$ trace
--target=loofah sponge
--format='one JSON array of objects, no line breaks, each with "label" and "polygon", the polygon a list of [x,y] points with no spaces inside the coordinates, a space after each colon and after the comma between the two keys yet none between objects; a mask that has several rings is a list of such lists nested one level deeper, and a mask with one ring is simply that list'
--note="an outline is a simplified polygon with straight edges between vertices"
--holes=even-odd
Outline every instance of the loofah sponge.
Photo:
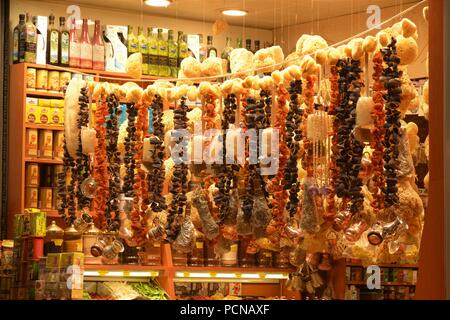
[{"label": "loofah sponge", "polygon": [[412,63],[417,59],[418,55],[418,47],[417,43],[415,39],[411,37],[405,38],[405,37],[401,35],[397,37],[397,55],[399,56],[400,60],[400,65],[408,65]]},{"label": "loofah sponge", "polygon": [[253,66],[253,53],[243,48],[239,48],[233,50],[230,55],[230,67],[232,73],[242,73],[241,77],[245,77],[245,76],[253,74],[252,70]]},{"label": "loofah sponge", "polygon": [[95,150],[95,146],[97,145],[96,130],[92,128],[82,127],[81,129],[81,133],[82,153],[86,155],[93,154]]},{"label": "loofah sponge", "polygon": [[206,59],[205,59],[201,65],[202,75],[203,76],[218,76],[223,74],[222,65],[222,61],[220,58],[216,57],[210,57]]},{"label": "loofah sponge", "polygon": [[356,109],[356,125],[361,127],[370,129],[373,125],[373,121],[372,114],[375,104],[372,98],[370,97],[361,97],[358,101]]},{"label": "loofah sponge", "polygon": [[85,81],[78,78],[72,78],[67,88],[65,97],[64,102],[64,120],[65,132],[64,132],[66,143],[67,148],[69,155],[75,159],[77,159],[76,152],[78,145],[78,137],[80,130],[77,123],[78,121],[79,107],[78,100],[80,93],[81,88],[85,86]]},{"label": "loofah sponge", "polygon": [[135,79],[140,79],[142,74],[142,62],[143,58],[141,53],[134,53],[129,56],[126,62],[126,73]]},{"label": "loofah sponge", "polygon": [[180,70],[183,74],[185,76],[189,78],[197,78],[201,76],[202,70],[202,66],[200,62],[196,59],[192,57],[188,57],[184,59],[183,59],[181,63]]}]

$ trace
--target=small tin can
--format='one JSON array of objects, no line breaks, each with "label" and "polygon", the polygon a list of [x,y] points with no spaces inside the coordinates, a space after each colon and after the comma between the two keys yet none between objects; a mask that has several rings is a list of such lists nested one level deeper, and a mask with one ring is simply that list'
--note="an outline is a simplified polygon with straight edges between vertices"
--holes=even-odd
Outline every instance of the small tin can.
[{"label": "small tin can", "polygon": [[47,90],[48,80],[48,71],[43,69],[39,69],[36,73],[36,90]]},{"label": "small tin can", "polygon": [[59,92],[60,88],[60,75],[59,71],[49,71],[48,74],[48,79],[47,90],[54,92]]},{"label": "small tin can", "polygon": [[36,69],[34,68],[27,68],[27,76],[26,74],[27,83],[26,81],[27,90],[35,90],[36,88]]},{"label": "small tin can", "polygon": [[59,85],[60,91],[63,91],[63,89],[66,85],[67,86],[71,79],[71,72],[60,72],[59,77]]}]

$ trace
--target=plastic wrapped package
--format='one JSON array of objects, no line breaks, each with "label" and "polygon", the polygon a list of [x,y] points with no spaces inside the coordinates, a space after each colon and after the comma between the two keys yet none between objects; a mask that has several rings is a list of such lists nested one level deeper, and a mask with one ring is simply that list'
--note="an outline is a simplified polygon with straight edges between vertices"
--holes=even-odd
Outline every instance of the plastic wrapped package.
[{"label": "plastic wrapped package", "polygon": [[307,181],[305,184],[305,191],[303,195],[302,214],[300,222],[300,226],[303,230],[311,233],[315,233],[319,231],[320,227],[318,223],[318,214],[316,204],[314,198],[316,194],[315,192],[317,188],[313,186]]},{"label": "plastic wrapped package", "polygon": [[219,234],[219,227],[213,218],[211,214],[208,206],[208,202],[202,190],[200,189],[196,189],[192,197],[192,204],[197,210],[199,214],[202,224],[202,230],[206,238],[210,240],[216,238]]},{"label": "plastic wrapped package", "polygon": [[253,230],[253,234],[257,237],[255,238],[264,237],[266,229],[272,217],[271,213],[266,200],[264,196],[261,191],[255,196],[253,207],[253,213],[251,219],[251,225]]},{"label": "plastic wrapped package", "polygon": [[289,262],[293,265],[297,267],[300,267],[306,260],[306,251],[299,246],[296,246],[289,254]]},{"label": "plastic wrapped package", "polygon": [[228,213],[223,221],[224,225],[232,225],[232,226],[236,225],[237,221],[237,215],[239,211],[240,205],[238,190],[237,189],[233,189],[230,194],[229,206],[229,210]]},{"label": "plastic wrapped package", "polygon": [[195,228],[190,217],[191,216],[186,216],[183,221],[180,232],[175,240],[172,244],[173,249],[179,252],[188,253],[192,252],[196,240],[195,235]]}]

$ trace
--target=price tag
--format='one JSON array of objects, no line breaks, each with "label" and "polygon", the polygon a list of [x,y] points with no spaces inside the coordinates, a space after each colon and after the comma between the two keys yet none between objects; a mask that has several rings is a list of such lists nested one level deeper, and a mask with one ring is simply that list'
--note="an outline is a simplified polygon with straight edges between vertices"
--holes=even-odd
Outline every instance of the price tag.
[{"label": "price tag", "polygon": [[204,243],[202,242],[196,242],[196,248],[198,249],[202,249],[204,247]]},{"label": "price tag", "polygon": [[231,249],[231,252],[236,253],[238,251],[238,247],[235,243],[235,245],[232,245],[230,249]]},{"label": "price tag", "polygon": [[159,242],[155,242],[154,245],[154,247],[158,248],[161,247],[161,243]]},{"label": "price tag", "polygon": [[53,241],[56,246],[62,246],[63,242],[63,239],[54,239]]}]

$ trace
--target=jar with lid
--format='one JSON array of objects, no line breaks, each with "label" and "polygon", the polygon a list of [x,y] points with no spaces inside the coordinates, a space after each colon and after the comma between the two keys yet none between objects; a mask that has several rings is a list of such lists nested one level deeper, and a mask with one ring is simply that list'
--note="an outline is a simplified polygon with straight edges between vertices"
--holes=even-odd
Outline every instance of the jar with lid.
[{"label": "jar with lid", "polygon": [[121,264],[129,264],[127,265],[139,264],[139,255],[140,247],[131,246],[125,241],[123,244],[124,249],[121,253],[120,256],[120,260]]},{"label": "jar with lid", "polygon": [[172,248],[171,249],[172,253],[172,257],[173,265],[176,266],[187,266],[188,259],[188,255],[185,253],[180,252]]},{"label": "jar with lid", "polygon": [[[102,263],[110,265],[119,264],[119,256],[120,252],[115,253],[115,251],[119,249],[119,245],[117,244],[113,247],[111,247],[114,241],[122,242],[117,238],[117,232],[105,231],[99,237],[95,245],[91,248],[91,252],[95,257],[95,255],[92,251],[92,249],[97,248],[97,245],[100,250],[102,257]],[[121,249],[123,253],[123,245],[120,249]]]},{"label": "jar with lid", "polygon": [[142,247],[140,252],[139,253],[139,261],[141,265],[153,266],[157,266],[161,265],[161,243],[160,241],[157,241],[153,242],[148,242]]},{"label": "jar with lid", "polygon": [[221,255],[221,265],[225,267],[234,267],[238,266],[238,243],[236,240],[230,247],[230,251]]},{"label": "jar with lid", "polygon": [[255,254],[249,254],[247,251],[248,246],[250,242],[248,239],[243,239],[239,241],[238,256],[239,254],[239,263],[240,267],[245,267],[243,268],[250,267],[254,267],[255,263]]},{"label": "jar with lid", "polygon": [[67,253],[78,252],[83,252],[82,235],[77,229],[76,230],[73,224],[64,230],[63,247],[63,252],[69,252]]},{"label": "jar with lid", "polygon": [[283,249],[281,251],[274,254],[274,267],[277,268],[288,268],[290,267],[289,256],[289,250]]},{"label": "jar with lid", "polygon": [[204,242],[204,246],[205,266],[219,266],[220,264],[219,256],[216,254],[215,249],[215,242],[211,240],[207,240]]},{"label": "jar with lid", "polygon": [[44,240],[44,255],[46,256],[50,253],[61,253],[63,252],[63,248],[64,230],[57,225],[55,221],[52,221],[50,225],[48,226],[47,226],[45,239]]},{"label": "jar with lid", "polygon": [[192,252],[188,256],[188,265],[191,266],[204,266],[204,241],[205,243],[204,235],[200,232],[196,230],[195,231],[196,242]]},{"label": "jar with lid", "polygon": [[272,251],[268,250],[260,250],[260,251],[257,255],[257,259],[258,267],[267,268],[268,268],[272,267],[273,263],[273,260]]},{"label": "jar with lid", "polygon": [[83,250],[85,258],[85,263],[88,264],[101,264],[101,258],[97,257],[94,257],[91,253],[91,249],[97,241],[98,236],[102,232],[97,228],[95,227],[94,223],[91,222],[86,230],[83,235]]}]

